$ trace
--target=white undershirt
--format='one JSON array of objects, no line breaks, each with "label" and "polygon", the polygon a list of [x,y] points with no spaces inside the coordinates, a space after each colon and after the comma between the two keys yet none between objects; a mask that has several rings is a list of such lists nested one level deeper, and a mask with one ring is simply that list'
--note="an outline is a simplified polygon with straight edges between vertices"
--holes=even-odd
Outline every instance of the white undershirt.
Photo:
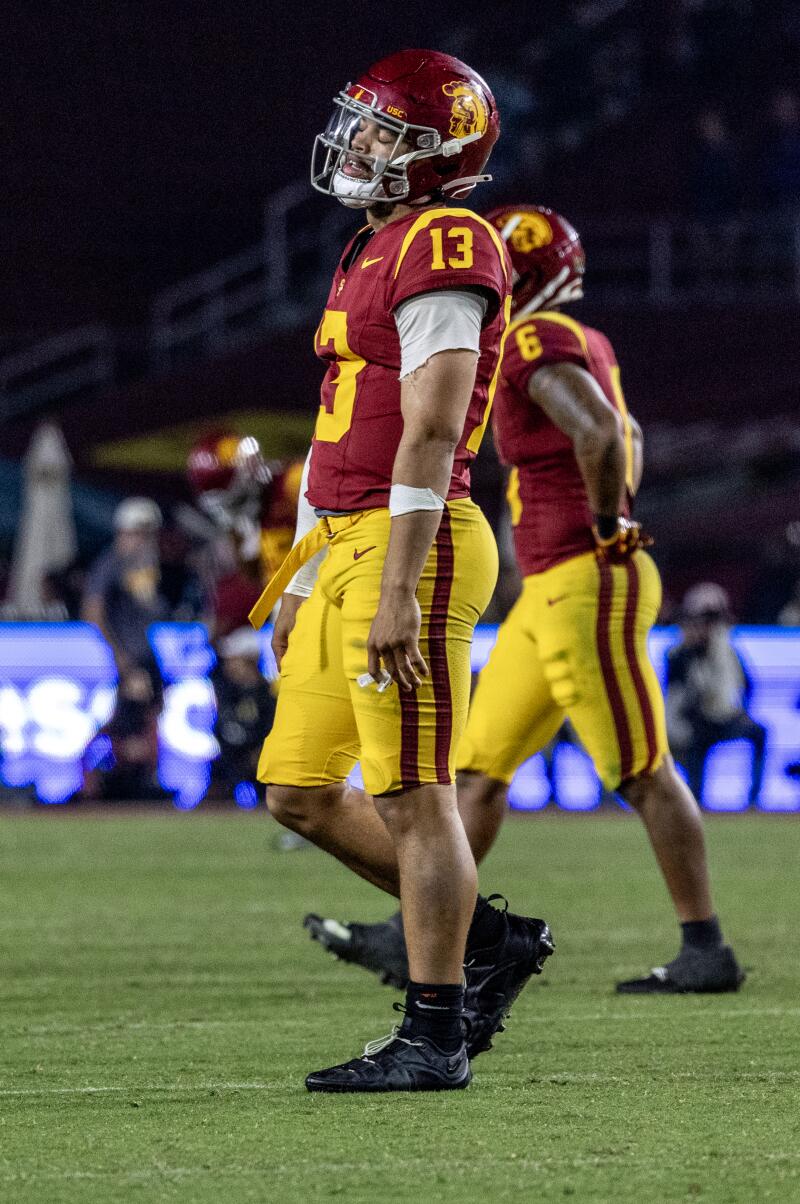
[{"label": "white undershirt", "polygon": [[[393,313],[399,337],[401,357],[400,381],[411,374],[435,354],[447,350],[469,350],[480,354],[480,333],[488,308],[486,295],[472,291],[451,289],[443,289],[416,295],[401,303]],[[318,517],[306,497],[311,457],[309,449],[301,478],[294,546],[316,525]],[[305,597],[310,596],[321,564],[328,549],[323,549],[297,571],[285,591]]]},{"label": "white undershirt", "polygon": [[393,312],[400,341],[401,356],[400,381],[408,376],[434,355],[445,350],[469,350],[479,353],[482,324],[488,310],[488,299],[484,294],[465,290],[444,289],[416,295],[401,303]]}]

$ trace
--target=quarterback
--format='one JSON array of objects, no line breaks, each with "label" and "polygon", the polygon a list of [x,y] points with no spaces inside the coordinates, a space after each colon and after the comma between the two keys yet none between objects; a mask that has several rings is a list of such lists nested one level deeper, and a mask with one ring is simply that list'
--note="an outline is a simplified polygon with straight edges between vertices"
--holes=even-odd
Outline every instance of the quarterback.
[{"label": "quarterback", "polygon": [[[584,255],[577,232],[562,218],[544,207],[520,206],[495,210],[487,216],[507,245],[514,271],[513,318],[508,330],[492,416],[500,456],[512,467],[508,499],[523,587],[480,677],[457,758],[459,806],[473,852],[479,862],[492,846],[507,809],[506,790],[517,768],[553,738],[568,716],[606,788],[617,791],[641,816],[683,931],[678,957],[644,977],[617,984],[623,994],[736,991],[744,977],[729,946],[725,945],[712,903],[700,811],[692,794],[677,773],[667,746],[663,697],[648,656],[646,640],[660,608],[661,588],[657,567],[644,549],[648,541],[629,513],[642,474],[642,435],[625,404],[613,349],[605,336],[564,314],[560,307],[581,297]],[[380,972],[386,981],[402,981],[406,974],[402,927],[398,916],[382,925],[337,925],[312,914],[305,919],[313,936],[340,957]]]},{"label": "quarterback", "polygon": [[[277,715],[258,768],[274,816],[401,901],[408,951],[409,977],[403,1024],[390,1037],[368,1044],[362,1057],[307,1076],[308,1090],[344,1092],[459,1089],[470,1083],[470,1058],[488,1047],[509,1005],[553,949],[546,923],[495,909],[477,894],[477,870],[457,808],[454,756],[468,716],[472,630],[492,595],[497,573],[497,552],[487,522],[469,497],[469,468],[489,419],[509,310],[511,267],[500,231],[459,203],[479,182],[500,127],[495,101],[485,81],[459,60],[433,51],[403,51],[379,62],[336,97],[334,115],[314,146],[312,185],[348,206],[366,209],[368,222],[347,245],[334,276],[314,345],[327,370],[298,515],[297,543],[252,613],[257,625],[283,592],[273,645],[282,670]],[[345,781],[360,760],[366,792]]]}]

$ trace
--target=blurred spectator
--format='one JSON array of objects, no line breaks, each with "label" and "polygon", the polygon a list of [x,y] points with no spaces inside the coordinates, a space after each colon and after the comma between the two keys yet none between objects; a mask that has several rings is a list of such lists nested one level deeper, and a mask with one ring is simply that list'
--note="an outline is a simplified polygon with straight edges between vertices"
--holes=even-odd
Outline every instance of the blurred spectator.
[{"label": "blurred spectator", "polygon": [[160,552],[160,590],[166,600],[172,620],[184,622],[206,619],[206,601],[199,574],[193,569],[190,543],[185,533],[175,526],[167,526],[161,532],[159,544]]},{"label": "blurred spectator", "polygon": [[243,784],[255,782],[259,754],[265,737],[271,728],[275,711],[275,700],[269,685],[260,671],[261,646],[257,633],[251,628],[240,628],[221,640],[218,647],[219,659],[212,678],[217,703],[217,719],[215,734],[220,745],[220,755],[214,764],[215,783],[231,795]]},{"label": "blurred spectator", "polygon": [[668,653],[666,705],[670,742],[676,757],[684,766],[690,786],[697,798],[701,799],[705,764],[708,753],[716,743],[733,740],[746,740],[754,750],[748,799],[751,805],[757,803],[763,776],[767,730],[748,715],[747,709],[752,690],[752,683],[743,661],[730,642],[730,606],[727,592],[714,583],[703,583],[688,590],[682,605],[682,640]]},{"label": "blurred spectator", "polygon": [[171,618],[169,604],[161,588],[161,570],[158,537],[162,522],[161,511],[154,501],[141,497],[131,497],[119,504],[114,515],[115,534],[113,544],[92,566],[86,583],[82,612],[83,619],[97,626],[112,648],[120,678],[135,668],[144,668],[157,683],[159,679],[148,639],[148,629],[151,623]]},{"label": "blurred spectator", "polygon": [[169,798],[168,793],[160,786],[157,776],[158,744],[158,719],[161,707],[161,693],[154,688],[151,676],[145,669],[133,668],[121,674],[114,716],[93,744],[94,763],[84,775],[84,798],[136,801],[147,801]]}]

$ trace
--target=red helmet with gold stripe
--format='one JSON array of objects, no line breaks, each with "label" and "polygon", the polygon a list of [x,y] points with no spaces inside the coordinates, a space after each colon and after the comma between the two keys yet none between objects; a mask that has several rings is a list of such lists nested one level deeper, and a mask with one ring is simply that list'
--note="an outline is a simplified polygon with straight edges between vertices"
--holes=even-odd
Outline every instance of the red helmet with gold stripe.
[{"label": "red helmet with gold stripe", "polygon": [[580,299],[583,295],[582,281],[585,268],[585,255],[578,233],[568,221],[549,208],[531,205],[511,205],[495,209],[486,214],[486,219],[498,229],[507,246],[515,275],[512,297],[512,313],[519,315]]},{"label": "red helmet with gold stripe", "polygon": [[[405,50],[378,61],[334,98],[335,111],[325,131],[315,139],[311,177],[312,186],[351,207],[367,207],[372,204],[399,201],[410,203],[446,196],[461,199],[467,196],[478,182],[492,178],[482,173],[499,133],[499,115],[492,92],[480,75],[458,59],[436,50]],[[372,121],[392,136],[386,140],[385,156],[366,155],[352,147],[356,133]]]}]

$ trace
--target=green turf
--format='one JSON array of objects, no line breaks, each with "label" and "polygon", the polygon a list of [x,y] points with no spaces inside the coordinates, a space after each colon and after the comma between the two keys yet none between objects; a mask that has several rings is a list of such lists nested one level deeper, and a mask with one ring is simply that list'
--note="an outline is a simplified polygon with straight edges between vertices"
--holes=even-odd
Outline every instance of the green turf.
[{"label": "green turf", "polygon": [[369,975],[335,963],[307,939],[298,922],[306,909],[375,919],[386,912],[385,900],[316,851],[280,854],[273,847],[276,826],[262,814],[83,817],[55,814],[0,820],[0,1200],[7,1204],[98,1201],[309,1202],[337,1197],[356,1202],[588,1200],[592,1201],[800,1201],[800,981],[797,896],[800,822],[776,817],[718,819],[708,824],[720,910],[751,979],[739,995],[716,998],[619,998],[612,993],[613,979],[645,970],[674,953],[675,927],[640,828],[633,818],[535,817],[512,820],[485,869],[483,884],[551,921],[558,947],[544,977],[524,994],[495,1050],[477,1060],[471,1089],[453,1095],[373,1098],[308,1096],[303,1087],[304,1073],[350,1056],[391,1026],[391,994]]}]

